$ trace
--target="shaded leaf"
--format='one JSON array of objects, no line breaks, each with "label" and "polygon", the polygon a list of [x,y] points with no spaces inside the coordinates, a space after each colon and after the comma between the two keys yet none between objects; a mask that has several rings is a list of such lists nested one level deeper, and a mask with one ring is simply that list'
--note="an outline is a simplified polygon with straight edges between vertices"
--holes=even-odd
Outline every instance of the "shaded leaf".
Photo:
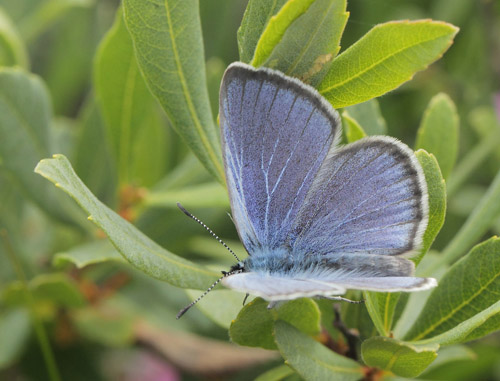
[{"label": "shaded leaf", "polygon": [[40,178],[33,174],[33,169],[38,161],[52,153],[54,141],[49,127],[52,117],[49,96],[45,87],[39,78],[17,69],[1,68],[0,73],[0,156],[2,164],[30,198],[43,210],[49,214],[65,222],[72,222],[73,210],[68,204],[67,199],[56,192]]},{"label": "shaded leaf", "polygon": [[346,137],[348,143],[352,143],[367,136],[362,128],[357,121],[353,118],[345,111],[342,114],[343,125]]},{"label": "shaded leaf", "polygon": [[418,131],[415,149],[424,149],[435,156],[438,162],[444,178],[447,179],[453,167],[457,156],[458,148],[459,121],[456,108],[452,100],[445,93],[440,93],[432,98],[425,112]]},{"label": "shaded leaf", "polygon": [[153,277],[170,283],[179,287],[201,289],[205,289],[207,284],[211,284],[216,279],[217,275],[167,251],[151,240],[131,224],[123,219],[102,203],[89,191],[74,172],[68,160],[63,155],[55,155],[54,158],[42,160],[37,166],[35,171],[45,177],[74,198],[89,215],[89,219],[105,232],[117,249],[129,262],[140,270]]},{"label": "shaded leaf", "polygon": [[399,376],[406,377],[415,377],[421,374],[434,360],[437,356],[436,352],[440,346],[436,344],[424,346],[418,346],[385,337],[373,337],[363,342],[361,347],[363,360],[367,365],[390,371]]},{"label": "shaded leaf", "polygon": [[23,309],[12,309],[0,315],[0,369],[4,369],[12,365],[21,354],[28,341],[31,331],[31,325],[28,311]]},{"label": "shaded leaf", "polygon": [[214,207],[229,207],[229,201],[226,188],[219,183],[212,182],[210,183],[206,183],[193,185],[183,188],[174,189],[160,192],[151,192],[147,194],[143,200],[144,204],[149,207],[160,207],[177,208],[177,201],[187,208]]},{"label": "shaded leaf", "polygon": [[77,246],[75,246],[65,251],[56,253],[53,258],[52,262],[55,267],[60,267],[69,263],[75,265],[78,269],[83,268],[89,265],[111,261],[118,262],[125,262],[124,258],[116,250],[108,240],[101,240],[87,243]]},{"label": "shaded leaf", "polygon": [[403,83],[411,79],[415,73],[426,68],[430,64],[439,58],[449,47],[458,30],[455,26],[442,22],[426,20],[416,21],[395,21],[377,25],[359,40],[335,59],[324,79],[318,86],[319,92],[336,108],[344,107],[359,103],[384,94],[398,87]]},{"label": "shaded leaf", "polygon": [[294,374],[294,371],[289,366],[285,365],[281,365],[279,366],[271,369],[262,374],[255,379],[255,381],[279,381],[284,379],[284,378]]},{"label": "shaded leaf", "polygon": [[328,70],[335,56],[340,48],[339,44],[348,16],[345,0],[316,0],[310,6],[307,11],[292,22],[263,65],[279,70],[288,75],[296,77],[313,86],[319,83]]},{"label": "shaded leaf", "polygon": [[[406,340],[417,341],[434,337],[443,334],[444,338],[436,338],[431,341],[445,344],[462,342],[483,336],[500,328],[500,320],[498,316],[500,305],[498,301],[498,295],[500,291],[500,238],[491,238],[473,248],[465,257],[450,268],[440,282],[440,286],[433,291],[415,324],[406,335]],[[453,332],[445,335],[448,330]]]},{"label": "shaded leaf", "polygon": [[370,100],[347,107],[344,109],[344,113],[347,112],[350,117],[356,120],[367,135],[383,135],[387,133],[387,124],[381,112],[377,99],[370,99]]},{"label": "shaded leaf", "polygon": [[6,13],[0,8],[0,66],[19,66],[24,68],[28,68],[28,54],[25,46],[16,29]]},{"label": "shaded leaf", "polygon": [[165,162],[160,153],[165,149],[155,149],[155,144],[149,144],[146,149],[137,149],[140,138],[149,140],[153,143],[162,141],[155,129],[161,128],[159,118],[154,118],[156,111],[156,101],[149,91],[143,79],[136,61],[132,41],[123,21],[123,14],[120,7],[117,12],[114,24],[101,43],[97,52],[94,69],[94,83],[97,97],[107,129],[109,141],[111,145],[121,185],[137,182],[139,186],[144,184],[140,171],[133,173],[134,166],[145,158],[150,159],[143,166],[149,168],[147,173],[156,167],[158,163]]},{"label": "shaded leaf", "polygon": [[222,183],[224,176],[219,143],[208,98],[199,12],[197,0],[157,0],[146,2],[139,0],[125,0],[123,4],[126,24],[134,43],[137,61],[144,77],[151,91],[158,99],[173,126],[200,160],[217,180]]},{"label": "shaded leaf", "polygon": [[283,37],[283,36],[294,20],[304,13],[311,5],[316,0],[288,0],[281,8],[278,13],[270,18],[258,41],[251,64],[256,67],[261,66],[268,58],[273,50]]},{"label": "shaded leaf", "polygon": [[274,324],[276,320],[282,320],[287,322],[298,328],[305,333],[313,335],[319,333],[320,327],[320,316],[319,309],[315,302],[308,298],[303,298],[281,303],[281,304],[271,309],[267,309],[269,302],[259,298],[245,305],[231,325],[229,333],[232,341],[244,346],[261,347],[267,349],[276,349],[276,345],[274,341],[273,335]]},{"label": "shaded leaf", "polygon": [[240,61],[248,63],[252,60],[258,42],[271,17],[276,14],[287,1],[288,0],[277,0],[273,1],[265,0],[250,0],[245,11],[242,21],[237,33],[238,45]]},{"label": "shaded leaf", "polygon": [[334,352],[303,333],[293,326],[281,320],[276,322],[275,329],[275,339],[279,350],[289,366],[290,366],[306,380],[337,380],[341,381],[358,380],[362,379],[364,375],[362,368],[357,362]]}]

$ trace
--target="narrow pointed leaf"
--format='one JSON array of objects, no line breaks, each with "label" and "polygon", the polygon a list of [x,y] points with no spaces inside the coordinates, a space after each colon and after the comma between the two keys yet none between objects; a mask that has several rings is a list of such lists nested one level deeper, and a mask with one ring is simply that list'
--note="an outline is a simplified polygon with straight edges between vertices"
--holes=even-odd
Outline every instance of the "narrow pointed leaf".
[{"label": "narrow pointed leaf", "polygon": [[175,129],[213,176],[222,184],[224,177],[219,142],[211,111],[206,82],[203,45],[198,4],[198,0],[155,0],[146,2],[141,0],[125,0],[123,4],[126,24],[133,41],[139,67],[151,91],[158,99]]},{"label": "narrow pointed leaf", "polygon": [[19,66],[24,68],[28,68],[28,54],[26,48],[13,23],[5,12],[0,7],[0,66]]},{"label": "narrow pointed leaf", "polygon": [[[486,316],[489,320],[494,314],[498,314],[498,295],[500,291],[500,238],[494,237],[476,246],[463,258],[449,269],[445,275],[440,281],[439,287],[433,291],[415,324],[406,335],[405,340],[417,341],[437,336],[453,329],[461,331],[457,326],[475,317],[481,312],[490,309]],[[481,330],[481,336],[500,328],[500,320],[498,316],[487,322],[477,318],[481,324],[488,324]],[[469,340],[468,335],[472,334],[470,323],[467,328],[463,328],[463,335],[460,340]],[[454,342],[460,339],[454,338]]]},{"label": "narrow pointed leaf", "polygon": [[269,57],[273,50],[280,41],[292,22],[305,12],[315,0],[289,0],[284,4],[276,15],[271,17],[258,41],[251,64],[256,67],[261,66]]},{"label": "narrow pointed leaf", "polygon": [[132,173],[134,165],[144,157],[151,159],[148,167],[153,168],[161,158],[143,154],[157,151],[150,148],[137,153],[135,149],[140,137],[145,134],[154,135],[156,140],[154,116],[157,103],[149,91],[143,79],[136,61],[132,41],[123,21],[123,14],[121,8],[117,12],[114,25],[101,42],[96,58],[94,69],[94,82],[98,101],[105,123],[115,162],[117,166],[119,179],[122,185],[133,182],[142,186],[144,182]]},{"label": "narrow pointed leaf", "polygon": [[318,86],[319,92],[336,108],[344,107],[363,102],[391,91],[412,78],[415,73],[422,70],[442,56],[451,44],[458,30],[455,26],[442,22],[426,20],[416,21],[396,21],[377,25],[358,41],[335,59],[324,79]]},{"label": "narrow pointed leaf", "polygon": [[290,25],[263,65],[279,70],[290,76],[296,77],[313,86],[319,83],[328,70],[340,48],[340,41],[348,16],[345,0],[316,0],[307,10]]},{"label": "narrow pointed leaf", "polygon": [[287,1],[288,0],[277,0],[273,1],[265,0],[250,0],[245,11],[237,36],[240,61],[247,63],[250,63],[254,55],[255,49],[262,34],[272,16],[276,14]]},{"label": "narrow pointed leaf", "polygon": [[50,215],[68,223],[74,221],[74,210],[63,194],[57,194],[51,186],[33,173],[33,169],[39,160],[52,154],[54,150],[54,141],[50,127],[52,116],[49,95],[46,88],[40,79],[19,69],[1,68],[0,73],[0,159],[4,167],[29,198]]},{"label": "narrow pointed leaf", "polygon": [[459,122],[456,108],[452,100],[445,93],[440,93],[432,98],[425,112],[417,134],[417,139],[415,149],[424,149],[435,156],[439,164],[444,178],[447,179],[455,163],[458,150],[458,144]]},{"label": "narrow pointed leaf", "polygon": [[370,99],[372,100],[346,107],[344,111],[348,113],[351,117],[355,119],[363,129],[367,135],[383,135],[387,133],[387,124],[381,112],[378,100],[376,99]]},{"label": "narrow pointed leaf", "polygon": [[313,380],[317,381],[326,380],[351,381],[360,380],[364,378],[363,370],[360,364],[346,357],[339,355],[316,341],[286,322],[282,321],[277,321],[275,327],[275,339],[279,350],[288,365],[290,366],[306,380]]},{"label": "narrow pointed leaf", "polygon": [[365,132],[358,122],[353,118],[345,110],[342,114],[343,125],[348,143],[352,143],[367,136]]},{"label": "narrow pointed leaf", "polygon": [[204,289],[217,278],[217,274],[196,265],[167,251],[151,240],[131,224],[119,216],[98,200],[78,178],[66,157],[62,155],[56,155],[51,159],[42,160],[37,166],[35,171],[52,182],[71,196],[89,215],[89,219],[105,232],[110,240],[124,258],[140,270],[153,277],[162,280],[179,287],[199,289]]},{"label": "narrow pointed leaf", "polygon": [[125,262],[124,258],[119,253],[107,239],[94,242],[86,243],[82,245],[73,247],[66,251],[56,253],[53,258],[52,262],[55,267],[60,267],[69,263],[80,269],[93,264],[101,263],[110,261],[117,262]]},{"label": "narrow pointed leaf", "polygon": [[313,300],[306,298],[298,299],[286,302],[271,309],[267,309],[268,302],[260,298],[258,298],[245,305],[231,325],[229,333],[232,341],[244,346],[261,347],[267,349],[276,349],[276,345],[272,336],[275,322],[279,319],[287,322],[298,328],[305,333],[313,335],[319,333],[320,329],[320,312],[318,306]]},{"label": "narrow pointed leaf", "polygon": [[281,365],[279,366],[271,369],[262,374],[255,379],[255,381],[279,381],[284,379],[289,376],[290,376],[295,373],[289,366],[285,365]]},{"label": "narrow pointed leaf", "polygon": [[227,191],[221,184],[214,182],[199,184],[181,188],[164,191],[152,192],[146,195],[143,201],[146,206],[153,207],[160,207],[177,208],[177,201],[187,208],[210,207],[229,207],[229,201]]},{"label": "narrow pointed leaf", "polygon": [[436,350],[440,347],[436,344],[431,344],[424,346],[419,346],[385,337],[373,337],[363,342],[361,349],[362,356],[364,361],[367,365],[391,372],[399,376],[411,378],[419,376],[434,360],[437,356]]}]

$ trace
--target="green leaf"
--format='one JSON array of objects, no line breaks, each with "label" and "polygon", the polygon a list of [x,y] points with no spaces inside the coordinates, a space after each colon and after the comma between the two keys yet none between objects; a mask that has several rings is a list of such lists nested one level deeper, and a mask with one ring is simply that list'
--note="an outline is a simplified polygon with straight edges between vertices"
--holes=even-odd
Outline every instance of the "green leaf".
[{"label": "green leaf", "polygon": [[303,81],[314,86],[319,83],[327,72],[335,56],[340,49],[339,43],[348,17],[345,0],[315,0],[306,11],[292,22],[263,65],[279,70],[290,76],[297,77]]},{"label": "green leaf", "polygon": [[115,213],[96,198],[81,181],[75,173],[66,157],[62,155],[54,155],[54,158],[42,160],[36,167],[35,172],[45,177],[74,198],[89,215],[89,219],[105,232],[110,240],[121,254],[134,266],[145,273],[153,277],[183,288],[206,289],[207,284],[211,284],[217,278],[217,274],[207,270],[169,252],[158,245],[128,222]]},{"label": "green leaf", "polygon": [[125,0],[123,4],[126,24],[134,43],[137,61],[144,77],[151,91],[158,99],[170,120],[172,125],[209,171],[219,182],[223,183],[224,175],[218,138],[211,111],[206,83],[203,46],[197,0],[155,0],[147,2],[140,0]]},{"label": "green leaf", "polygon": [[[420,150],[416,152],[416,156],[422,167],[428,188],[429,202],[429,220],[427,228],[424,234],[422,247],[419,253],[411,259],[418,265],[431,246],[435,238],[439,232],[444,222],[446,209],[446,197],[445,182],[441,175],[439,167],[435,158],[432,154],[428,154],[425,150]],[[400,297],[401,293],[385,293],[365,292],[365,304],[379,333],[384,336],[389,336],[394,322],[394,316],[396,307]]]},{"label": "green leaf", "polygon": [[477,360],[477,355],[470,348],[464,345],[453,345],[455,346],[444,347],[439,349],[438,357],[436,359],[429,367],[424,374],[422,378],[425,379],[434,379],[430,377],[426,378],[427,374],[442,366],[463,361],[472,360]]},{"label": "green leaf", "polygon": [[363,379],[364,375],[362,367],[355,361],[334,352],[303,333],[293,326],[283,321],[277,321],[275,327],[275,337],[276,343],[287,364],[290,366],[306,380],[325,380],[351,381]]},{"label": "green leaf", "polygon": [[[463,258],[449,269],[439,283],[439,287],[433,291],[415,324],[406,335],[405,340],[418,341],[434,337],[443,334],[444,338],[436,338],[431,341],[447,344],[467,341],[484,335],[500,328],[498,295],[500,291],[500,238],[494,237],[476,246]],[[453,331],[453,334],[446,334],[447,331]],[[462,328],[460,323],[466,324]]]},{"label": "green leaf", "polygon": [[54,273],[52,274],[42,274],[35,277],[29,282],[29,286],[32,292],[35,301],[42,301],[46,300],[54,303],[58,306],[73,308],[82,307],[85,303],[85,301],[75,282],[64,274]]},{"label": "green leaf", "polygon": [[66,222],[72,222],[73,210],[68,206],[67,199],[56,193],[53,188],[33,173],[33,169],[38,161],[52,153],[53,147],[52,135],[49,127],[52,118],[48,92],[39,78],[18,69],[1,68],[0,76],[0,158],[4,167],[28,196],[43,210],[52,216]]},{"label": "green leaf", "polygon": [[268,58],[275,47],[280,41],[292,22],[305,12],[315,0],[288,0],[281,8],[277,14],[271,17],[260,37],[255,50],[251,64],[256,67],[261,66]]},{"label": "green leaf", "polygon": [[456,108],[452,100],[445,93],[440,93],[432,98],[425,112],[418,131],[415,149],[424,149],[435,156],[439,164],[444,178],[447,179],[455,163],[457,155],[458,149],[459,120]]},{"label": "green leaf", "polygon": [[255,379],[255,381],[279,381],[284,379],[284,378],[294,374],[294,371],[289,366],[285,365],[281,365],[279,366],[271,369],[262,374]]},{"label": "green leaf", "polygon": [[462,256],[472,245],[486,233],[494,221],[500,214],[500,202],[497,201],[500,199],[500,170],[499,170],[488,189],[474,210],[469,216],[466,221],[441,253],[441,264],[446,263],[451,263]]},{"label": "green leaf", "polygon": [[271,17],[276,14],[287,1],[288,0],[275,0],[271,1],[267,0],[250,0],[245,11],[242,21],[237,34],[240,61],[248,63],[252,60],[258,42]]},{"label": "green leaf", "polygon": [[0,8],[0,66],[19,66],[26,68],[29,66],[28,61],[28,54],[25,46],[16,29],[6,13]]},{"label": "green leaf", "polygon": [[319,309],[315,302],[308,298],[303,298],[281,303],[281,304],[269,310],[266,306],[270,303],[260,298],[258,298],[245,305],[231,325],[229,332],[232,341],[241,345],[256,347],[261,347],[267,349],[277,349],[273,337],[274,322],[278,320],[283,320],[291,324],[307,334],[314,335],[319,333],[320,329],[320,314]]},{"label": "green leaf", "polygon": [[112,347],[130,345],[134,338],[134,319],[130,316],[125,315],[113,309],[109,308],[108,309],[100,307],[99,309],[95,308],[87,308],[75,311],[71,314],[72,320],[79,334],[87,339],[94,341],[103,345]]},{"label": "green leaf", "polygon": [[416,377],[422,373],[434,360],[437,356],[436,352],[440,346],[436,344],[424,346],[418,346],[385,337],[374,337],[367,340],[362,343],[362,356],[365,363],[369,366],[375,367],[392,372],[397,375],[403,377]]},{"label": "green leaf", "polygon": [[144,205],[150,207],[160,207],[177,208],[177,201],[187,208],[212,207],[229,207],[229,201],[226,188],[219,183],[211,182],[212,183],[207,183],[192,185],[187,187],[158,192],[151,192],[147,194],[143,200]]},{"label": "green leaf", "polygon": [[[232,323],[237,316],[243,305],[242,303],[245,298],[245,294],[233,291],[234,290],[226,290],[215,290],[205,295],[205,297],[197,303],[197,307],[208,317],[214,322],[225,329],[229,329]],[[200,295],[200,290],[186,290],[189,297],[193,300],[197,299]]]},{"label": "green leaf", "polygon": [[31,329],[29,314],[26,309],[13,309],[15,310],[10,310],[0,315],[0,370],[7,368],[12,365],[21,354],[30,337]]},{"label": "green leaf", "polygon": [[140,136],[152,136],[152,142],[159,141],[156,133],[157,125],[161,122],[156,117],[156,124],[152,118],[156,111],[156,102],[146,86],[138,67],[131,39],[123,21],[123,14],[120,7],[117,12],[114,24],[99,46],[94,68],[94,83],[97,97],[107,129],[110,144],[113,150],[113,156],[118,168],[118,175],[121,185],[137,182],[139,186],[144,184],[141,178],[137,178],[132,172],[134,165],[145,156],[149,159],[145,166],[153,169],[162,158],[150,154],[160,150],[152,150],[153,144],[149,145],[149,149],[138,151],[136,147]]},{"label": "green leaf", "polygon": [[427,184],[429,200],[429,221],[423,237],[423,244],[419,254],[412,259],[417,266],[423,257],[431,247],[436,237],[444,224],[447,203],[446,194],[446,186],[437,161],[435,157],[424,150],[420,149],[415,154],[422,167]]},{"label": "green leaf", "polygon": [[115,204],[115,199],[117,195],[116,184],[117,186],[117,176],[106,134],[104,123],[101,114],[94,97],[84,106],[78,118],[80,126],[80,135],[76,147],[76,151],[73,157],[73,162],[74,168],[82,180],[96,196],[106,204],[111,205]]},{"label": "green leaf", "polygon": [[358,41],[335,59],[324,79],[318,86],[319,92],[336,108],[344,107],[363,102],[391,91],[412,78],[415,73],[422,70],[442,56],[451,44],[454,37],[458,31],[456,27],[448,23],[426,20],[416,21],[395,21],[377,25]]},{"label": "green leaf", "polygon": [[108,240],[101,240],[98,241],[87,243],[77,246],[75,246],[66,251],[56,253],[53,258],[52,262],[54,266],[61,267],[69,263],[74,265],[80,269],[93,264],[101,263],[110,261],[117,262],[125,262],[124,258],[118,253]]},{"label": "green leaf", "polygon": [[367,136],[362,128],[357,121],[348,114],[346,110],[342,114],[342,118],[344,129],[348,143],[352,143]]},{"label": "green leaf", "polygon": [[350,106],[345,108],[343,112],[347,112],[349,116],[357,121],[357,122],[366,133],[368,135],[383,135],[387,133],[387,124],[381,112],[377,99],[371,99],[371,100]]}]

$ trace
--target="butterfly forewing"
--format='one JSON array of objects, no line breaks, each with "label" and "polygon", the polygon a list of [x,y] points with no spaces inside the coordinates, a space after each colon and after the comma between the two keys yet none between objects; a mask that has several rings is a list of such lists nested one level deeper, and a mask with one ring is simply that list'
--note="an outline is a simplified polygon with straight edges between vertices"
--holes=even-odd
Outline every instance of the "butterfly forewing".
[{"label": "butterfly forewing", "polygon": [[256,70],[244,64],[236,63],[227,68],[221,87],[220,98],[220,114],[221,136],[226,176],[234,221],[242,241],[249,253],[274,249],[283,245],[289,235],[293,222],[318,171],[332,144],[338,137],[340,127],[337,113],[312,89],[275,71],[266,69]]}]

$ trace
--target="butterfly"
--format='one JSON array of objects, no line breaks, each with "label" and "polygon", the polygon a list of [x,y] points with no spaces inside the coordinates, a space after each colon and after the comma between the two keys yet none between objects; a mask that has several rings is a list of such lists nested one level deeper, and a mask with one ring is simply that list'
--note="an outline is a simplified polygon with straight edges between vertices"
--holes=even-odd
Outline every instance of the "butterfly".
[{"label": "butterfly", "polygon": [[264,68],[257,69],[242,63],[232,63],[225,72],[220,91],[220,119],[222,151],[233,219],[241,241],[250,257],[237,264],[221,281],[228,287],[272,301],[288,300],[303,297],[342,295],[349,289],[389,292],[426,290],[437,285],[436,279],[414,277],[414,263],[407,258],[420,248],[428,220],[428,193],[423,171],[413,151],[399,140],[384,136],[368,137],[340,147],[341,125],[338,113],[314,88],[274,70]]},{"label": "butterfly", "polygon": [[257,69],[237,61],[227,68],[221,84],[219,111],[223,160],[233,219],[241,241],[250,256],[236,264],[221,278],[224,286],[274,302],[304,297],[327,297],[343,295],[348,289],[388,292],[425,290],[437,286],[436,279],[414,277],[414,263],[407,258],[419,250],[428,221],[428,191],[423,171],[413,151],[399,140],[385,136],[371,136],[340,146],[341,124],[338,112],[313,88],[280,72],[266,68]]}]

